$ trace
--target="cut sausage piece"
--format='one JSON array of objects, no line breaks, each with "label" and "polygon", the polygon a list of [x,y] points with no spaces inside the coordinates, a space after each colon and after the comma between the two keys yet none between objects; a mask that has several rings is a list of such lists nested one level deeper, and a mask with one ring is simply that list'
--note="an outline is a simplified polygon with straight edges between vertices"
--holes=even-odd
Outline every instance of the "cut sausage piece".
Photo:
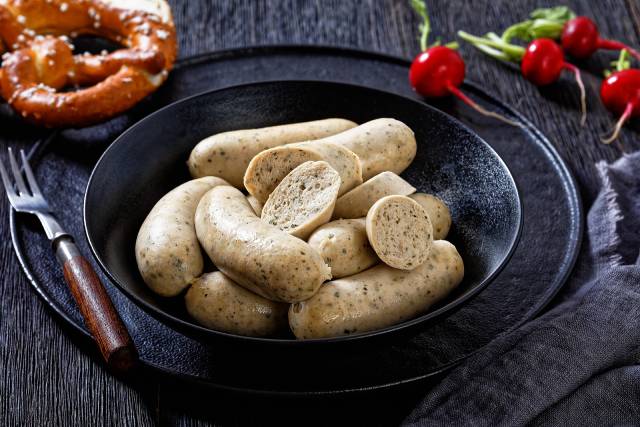
[{"label": "cut sausage piece", "polygon": [[360,159],[362,166],[362,176],[365,181],[382,172],[389,171],[400,174],[409,166],[415,157],[417,148],[416,141],[413,131],[405,124],[397,120],[389,118],[382,118],[370,121],[341,133],[320,140],[317,142],[328,142],[340,145],[355,153]]},{"label": "cut sausage piece", "polygon": [[157,294],[167,297],[178,295],[192,279],[200,275],[203,269],[203,259],[195,232],[194,219],[196,208],[200,199],[207,191],[216,186],[228,186],[227,181],[214,177],[206,177],[186,182],[169,192],[156,203],[144,221],[138,233],[135,246],[135,252],[138,268],[145,283]]},{"label": "cut sausage piece", "polygon": [[377,201],[368,212],[366,219],[366,231],[370,244],[380,259],[386,264],[392,267],[404,270],[412,270],[423,264],[426,260],[433,241],[433,232],[431,222],[425,210],[415,201],[409,197],[393,195],[385,197]]},{"label": "cut sausage piece", "polygon": [[248,192],[261,201],[265,202],[269,195],[282,180],[288,174],[296,167],[307,161],[325,161],[339,173],[341,180],[339,196],[362,183],[361,165],[357,156],[349,150],[336,144],[315,142],[298,143],[274,148],[261,152],[252,159],[245,173],[244,184]]},{"label": "cut sausage piece", "polygon": [[281,331],[286,330],[288,305],[286,304],[269,300],[245,289],[237,284],[220,272],[206,273],[193,281],[185,296],[186,310],[200,324],[208,328],[224,332],[248,336],[261,337],[274,335]]},{"label": "cut sausage piece", "polygon": [[292,305],[289,310],[289,324],[297,339],[327,338],[376,330],[406,321],[424,313],[435,303],[441,300],[448,294],[462,281],[464,273],[463,262],[455,247],[451,243],[442,240],[434,242],[427,261],[419,267],[410,271],[400,270],[381,264],[352,276],[328,282],[321,287],[317,294],[306,301]]},{"label": "cut sausage piece", "polygon": [[304,300],[312,296],[323,282],[331,278],[330,269],[324,262],[319,254],[305,242],[280,230],[257,217],[243,194],[238,190],[229,186],[215,188],[204,195],[197,208],[195,219],[197,236],[203,248],[220,271],[242,286],[262,296],[276,301],[295,302]]},{"label": "cut sausage piece", "polygon": [[194,147],[187,162],[192,177],[198,177],[214,175],[223,178],[237,188],[242,189],[244,174],[252,158],[260,152],[281,145],[327,137],[357,126],[354,122],[345,119],[333,118],[329,119],[252,129],[247,129],[225,132],[213,135],[203,140]]},{"label": "cut sausage piece", "polygon": [[383,197],[390,195],[408,195],[413,193],[417,190],[410,184],[393,172],[382,172],[364,183],[338,198],[333,216],[334,219],[343,218],[349,219],[365,217],[371,207],[375,202]]},{"label": "cut sausage piece", "polygon": [[247,195],[247,200],[253,209],[255,213],[258,217],[262,215],[263,203],[262,203],[255,198],[255,197],[251,195]]},{"label": "cut sausage piece", "polygon": [[433,240],[440,240],[446,238],[450,229],[452,221],[450,211],[444,202],[437,197],[429,194],[421,193],[416,193],[408,196],[420,204],[430,217],[433,228]]},{"label": "cut sausage piece", "polygon": [[357,219],[347,219],[332,221],[316,229],[309,238],[308,243],[320,253],[326,263],[331,267],[332,277],[336,279],[358,273],[378,263],[379,259],[371,247],[366,232],[364,217]]},{"label": "cut sausage piece", "polygon": [[298,166],[285,177],[270,195],[263,208],[262,215],[262,220],[290,234],[305,240],[316,228],[330,220],[334,209],[341,180],[337,172],[327,163],[323,161],[317,162],[306,162]]}]

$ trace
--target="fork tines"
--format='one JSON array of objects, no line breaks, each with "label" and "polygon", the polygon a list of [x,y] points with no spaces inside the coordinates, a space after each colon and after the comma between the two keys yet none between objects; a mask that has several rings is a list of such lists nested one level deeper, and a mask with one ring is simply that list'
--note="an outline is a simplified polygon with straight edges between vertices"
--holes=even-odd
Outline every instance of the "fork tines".
[{"label": "fork tines", "polygon": [[20,155],[24,172],[26,177],[27,183],[25,181],[11,147],[8,147],[8,153],[9,161],[15,184],[11,181],[8,173],[2,161],[0,161],[0,173],[3,183],[11,204],[17,209],[16,205],[22,198],[42,197],[42,194],[25,154],[24,150],[20,150]]}]

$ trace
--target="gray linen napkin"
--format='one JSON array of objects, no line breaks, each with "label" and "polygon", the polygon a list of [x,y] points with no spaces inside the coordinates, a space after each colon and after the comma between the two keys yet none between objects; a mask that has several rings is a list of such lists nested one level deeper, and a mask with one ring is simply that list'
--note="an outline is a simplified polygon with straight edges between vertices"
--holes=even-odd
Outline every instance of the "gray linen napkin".
[{"label": "gray linen napkin", "polygon": [[404,425],[553,425],[640,425],[640,151],[624,157],[612,164],[598,163],[602,188],[588,215],[584,248],[567,289],[565,300],[537,319],[500,336],[478,354],[453,371],[423,399],[421,403],[405,421]]}]

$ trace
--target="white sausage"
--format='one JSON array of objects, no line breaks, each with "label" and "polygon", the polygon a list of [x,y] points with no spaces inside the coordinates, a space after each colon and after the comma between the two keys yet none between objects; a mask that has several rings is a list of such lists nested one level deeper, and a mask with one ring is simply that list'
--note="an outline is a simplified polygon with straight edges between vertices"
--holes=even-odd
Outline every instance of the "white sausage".
[{"label": "white sausage", "polygon": [[455,247],[447,241],[434,241],[428,261],[413,271],[403,271],[381,264],[353,276],[331,281],[322,286],[318,293],[308,300],[292,305],[289,311],[289,324],[297,339],[325,338],[377,330],[408,320],[426,312],[433,304],[442,299],[461,282],[464,274],[463,262]]},{"label": "white sausage", "polygon": [[206,273],[193,281],[185,296],[185,302],[188,313],[199,323],[208,328],[224,332],[242,335],[259,337],[274,335],[281,331],[286,330],[288,305],[266,299],[239,286],[221,272]]},{"label": "white sausage", "polygon": [[373,204],[383,197],[391,195],[408,195],[414,193],[416,190],[412,185],[394,173],[386,171],[379,174],[371,178],[367,181],[338,198],[334,211],[333,218],[356,218],[365,217]]},{"label": "white sausage", "polygon": [[203,195],[215,186],[228,185],[227,181],[214,177],[205,177],[189,181],[175,188],[159,200],[149,213],[138,232],[135,248],[137,265],[145,283],[155,292],[163,296],[175,296],[183,290],[191,280],[202,273],[203,259],[195,232],[194,217],[197,205]]},{"label": "white sausage", "polygon": [[324,262],[318,253],[305,242],[260,220],[256,215],[243,194],[232,186],[216,187],[203,197],[196,211],[195,221],[198,240],[218,269],[242,286],[265,297],[276,301],[291,302],[301,301],[312,296],[323,282],[331,278],[330,269]]},{"label": "white sausage", "polygon": [[341,133],[318,140],[318,142],[329,142],[343,146],[356,154],[360,159],[362,166],[362,176],[365,181],[382,172],[389,171],[400,174],[409,166],[415,157],[417,148],[415,137],[413,131],[403,123],[397,120],[389,118],[382,118],[370,121]]},{"label": "white sausage", "polygon": [[408,196],[420,204],[430,217],[433,227],[433,236],[434,240],[438,240],[445,239],[450,229],[452,221],[450,211],[444,202],[440,199],[432,195],[423,193],[416,193]]},{"label": "white sausage", "polygon": [[188,162],[189,169],[193,177],[197,177],[213,175],[223,178],[237,188],[242,189],[244,173],[251,159],[260,152],[281,145],[326,137],[357,126],[354,122],[343,119],[333,118],[329,119],[254,129],[237,130],[216,134],[203,140],[195,146],[190,155]]},{"label": "white sausage", "polygon": [[367,237],[364,218],[357,219],[347,219],[332,221],[316,229],[309,238],[308,243],[319,252],[325,261],[331,268],[332,277],[336,279],[356,274],[376,264],[380,261],[370,245]]}]

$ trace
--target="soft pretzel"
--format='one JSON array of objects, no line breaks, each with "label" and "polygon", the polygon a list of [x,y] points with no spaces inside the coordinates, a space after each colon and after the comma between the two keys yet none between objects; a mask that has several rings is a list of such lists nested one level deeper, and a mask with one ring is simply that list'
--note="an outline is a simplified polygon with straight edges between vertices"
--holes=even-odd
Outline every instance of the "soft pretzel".
[{"label": "soft pretzel", "polygon": [[[175,29],[169,7],[164,0],[0,0],[0,52],[5,50],[0,71],[0,94],[22,116],[34,122],[53,127],[82,126],[96,123],[112,117],[132,107],[164,82],[175,60],[177,51]],[[83,34],[99,35],[122,45],[126,48],[98,55],[83,54],[73,55],[69,37]],[[79,90],[65,91],[60,89],[76,86]]]}]

